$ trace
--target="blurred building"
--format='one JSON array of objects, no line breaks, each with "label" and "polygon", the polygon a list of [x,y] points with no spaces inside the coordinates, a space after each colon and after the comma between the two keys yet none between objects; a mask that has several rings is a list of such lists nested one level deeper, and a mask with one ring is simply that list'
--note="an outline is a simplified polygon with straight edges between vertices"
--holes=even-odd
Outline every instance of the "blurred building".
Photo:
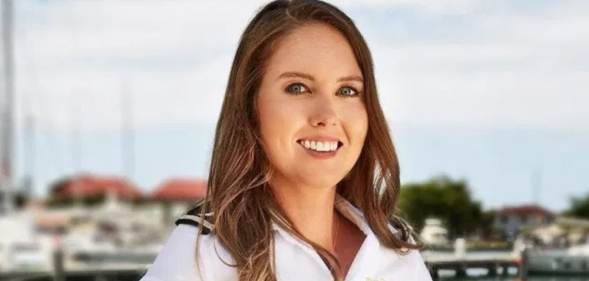
[{"label": "blurred building", "polygon": [[122,201],[136,201],[142,199],[142,192],[133,184],[128,180],[122,177],[112,176],[81,174],[60,180],[50,187],[50,202],[53,204],[62,204],[77,203],[89,204],[102,203],[108,196],[113,196]]},{"label": "blurred building", "polygon": [[165,225],[171,225],[174,219],[185,212],[200,199],[204,198],[206,194],[207,184],[206,180],[187,178],[172,178],[174,179],[169,179],[160,184],[150,196],[148,200],[162,208],[162,223]]},{"label": "blurred building", "polygon": [[179,216],[198,201],[205,197],[207,185],[206,180],[194,178],[173,178],[166,180],[156,187],[152,193],[146,194],[124,177],[84,174],[62,179],[51,186],[48,201],[48,206],[96,206],[103,205],[108,202],[110,198],[116,198],[117,205],[131,207],[137,212],[143,213],[152,218],[158,218],[159,222],[166,226],[172,226],[174,218]]},{"label": "blurred building", "polygon": [[505,239],[513,242],[522,229],[526,228],[535,227],[548,224],[554,221],[555,217],[553,213],[543,207],[536,205],[523,205],[519,206],[505,207],[497,211],[493,225],[495,230]]}]

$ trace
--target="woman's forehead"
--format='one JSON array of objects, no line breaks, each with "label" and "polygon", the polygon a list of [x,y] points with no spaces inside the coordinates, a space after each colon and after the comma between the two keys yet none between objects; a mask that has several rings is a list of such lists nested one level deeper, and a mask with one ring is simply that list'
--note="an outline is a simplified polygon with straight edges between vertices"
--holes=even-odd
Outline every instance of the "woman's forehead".
[{"label": "woman's forehead", "polygon": [[341,77],[354,75],[362,77],[362,75],[351,47],[346,38],[338,31],[334,28],[325,24],[312,23],[299,27],[284,37],[279,40],[267,62],[267,74],[272,75],[272,79],[277,79],[279,75],[285,72],[300,72],[320,76],[325,75]]}]

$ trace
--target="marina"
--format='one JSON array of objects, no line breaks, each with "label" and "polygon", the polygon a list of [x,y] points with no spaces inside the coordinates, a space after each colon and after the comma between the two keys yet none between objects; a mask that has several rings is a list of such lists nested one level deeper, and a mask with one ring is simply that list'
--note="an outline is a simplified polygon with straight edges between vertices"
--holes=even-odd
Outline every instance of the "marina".
[{"label": "marina", "polygon": [[[102,1],[30,1],[0,0],[2,17],[0,85],[0,281],[138,281],[149,268],[175,225],[173,221],[206,195],[210,151],[216,118],[231,53],[227,52],[228,37],[216,42],[217,29],[192,41],[194,31],[203,26],[223,25],[224,34],[236,33],[223,17],[209,22],[193,21],[202,10],[201,4],[185,3],[178,8],[161,1],[138,4]],[[446,32],[478,26],[448,19],[446,14],[436,16],[454,25],[442,28],[443,34],[425,34],[422,23],[434,22],[435,8],[410,23],[418,23],[419,30],[411,30],[411,24],[388,30],[405,19],[391,21],[379,6],[368,16],[359,17],[366,27],[383,27],[369,42],[379,48],[376,57],[392,55],[378,60],[383,89],[383,111],[396,127],[408,124],[409,131],[394,130],[402,175],[397,207],[425,244],[421,254],[434,281],[589,281],[589,214],[583,210],[581,196],[589,203],[584,173],[587,134],[567,133],[586,110],[579,103],[585,79],[562,72],[545,74],[551,69],[563,70],[570,66],[558,65],[558,58],[543,55],[562,51],[550,47],[562,37],[571,36],[564,46],[583,46],[574,32],[547,32],[543,50],[541,40],[529,40],[539,55],[524,48],[525,42],[495,44],[495,39],[485,38],[460,46],[467,39],[454,34],[455,42],[445,40]],[[411,1],[401,1],[404,7],[388,8],[396,15],[418,13]],[[486,14],[478,30],[469,30],[469,36],[487,34],[492,14]],[[503,22],[505,13],[528,19],[527,12],[506,9],[493,22]],[[299,143],[316,159],[336,157],[326,152],[315,152],[303,141]],[[394,99],[416,107],[397,112],[389,101]],[[378,41],[396,32],[406,41],[399,49],[395,40]],[[566,62],[584,61],[567,50]],[[414,195],[401,209],[402,196],[414,190]],[[529,104],[545,98],[545,107],[532,108]],[[564,194],[578,198],[565,207]],[[528,28],[547,25],[533,21],[526,24]],[[402,94],[411,91],[409,96],[387,96],[387,92]],[[234,20],[247,17],[245,13],[232,15]],[[545,72],[528,77],[535,68]],[[585,10],[571,5],[570,13]],[[434,176],[440,171],[447,173],[440,180]],[[330,149],[340,149],[339,142],[329,145]],[[537,29],[527,34],[543,34],[543,30]],[[575,85],[563,91],[559,85]],[[526,179],[532,170],[530,188]],[[225,13],[226,3],[217,8]],[[546,13],[548,20],[559,16]],[[499,72],[496,81],[488,77]],[[178,17],[169,23],[171,13]],[[428,38],[444,43],[438,46]],[[586,132],[583,121],[579,131]],[[496,35],[505,36],[502,28]]]}]

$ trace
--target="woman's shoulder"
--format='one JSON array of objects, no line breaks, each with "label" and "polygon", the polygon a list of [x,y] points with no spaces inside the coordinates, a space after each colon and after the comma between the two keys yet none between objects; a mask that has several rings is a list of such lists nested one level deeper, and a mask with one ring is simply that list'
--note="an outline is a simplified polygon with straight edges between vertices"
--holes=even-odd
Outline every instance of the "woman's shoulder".
[{"label": "woman's shoulder", "polygon": [[[195,281],[214,280],[209,276],[215,276],[215,280],[236,280],[234,274],[234,268],[229,265],[234,262],[231,257],[225,249],[219,242],[211,226],[201,222],[207,220],[201,220],[199,216],[190,211],[176,220],[176,226],[168,237],[154,261],[140,281]],[[198,243],[198,254],[196,251]]]}]

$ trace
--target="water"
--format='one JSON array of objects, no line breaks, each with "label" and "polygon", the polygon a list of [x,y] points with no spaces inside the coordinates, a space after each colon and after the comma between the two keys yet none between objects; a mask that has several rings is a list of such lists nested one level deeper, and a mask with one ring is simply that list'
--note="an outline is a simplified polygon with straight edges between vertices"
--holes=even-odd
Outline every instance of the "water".
[{"label": "water", "polygon": [[[470,277],[462,278],[458,278],[452,277],[454,274],[443,270],[439,272],[440,278],[436,281],[523,281],[521,278],[517,277],[516,272],[514,268],[510,268],[509,272],[510,274],[509,276],[505,277],[500,276],[496,277],[488,277],[484,275],[485,270],[473,269],[466,270]],[[589,281],[589,276],[529,276],[525,281]]]},{"label": "water", "polygon": [[[443,270],[439,271],[440,277],[437,281],[524,281],[517,276],[517,269],[512,267],[508,269],[509,276],[487,277],[486,274],[487,273],[485,269],[467,269],[467,273],[469,277],[463,278],[459,278],[453,277],[454,272],[450,270]],[[589,281],[589,275],[587,276],[528,276],[527,281]]]},{"label": "water", "polygon": [[[585,281],[589,280],[589,276],[568,277],[550,276],[546,276],[542,277],[538,276],[532,276],[525,280],[528,281]],[[467,278],[441,278],[440,281],[474,281],[472,280],[481,281],[522,281],[517,277],[506,277],[508,278],[500,277],[495,277],[491,278],[487,277],[482,278],[478,277],[471,277]]]}]

